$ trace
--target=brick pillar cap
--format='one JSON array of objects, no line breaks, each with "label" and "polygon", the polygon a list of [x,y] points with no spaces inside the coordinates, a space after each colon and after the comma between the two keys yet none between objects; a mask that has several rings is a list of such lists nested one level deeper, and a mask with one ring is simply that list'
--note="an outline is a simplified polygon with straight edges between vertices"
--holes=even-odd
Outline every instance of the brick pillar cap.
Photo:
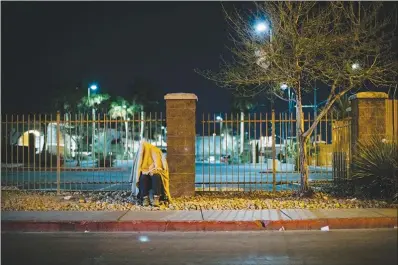
[{"label": "brick pillar cap", "polygon": [[382,92],[362,92],[358,93],[349,97],[349,100],[360,99],[384,99],[388,98],[388,95],[386,93]]},{"label": "brick pillar cap", "polygon": [[191,93],[168,93],[170,94],[166,94],[164,97],[165,100],[198,100],[198,98],[195,94]]}]

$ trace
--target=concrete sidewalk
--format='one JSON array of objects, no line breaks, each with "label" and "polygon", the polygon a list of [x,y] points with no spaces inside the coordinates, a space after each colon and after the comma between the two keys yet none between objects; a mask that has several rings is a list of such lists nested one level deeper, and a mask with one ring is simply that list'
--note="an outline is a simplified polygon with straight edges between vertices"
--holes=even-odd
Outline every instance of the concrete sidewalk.
[{"label": "concrete sidewalk", "polygon": [[300,209],[264,210],[227,210],[179,211],[101,211],[85,212],[63,211],[33,212],[2,212],[2,231],[89,231],[93,232],[100,231],[233,231],[256,230],[318,230],[322,227],[327,226],[331,229],[366,228],[390,228],[397,227],[397,209],[386,209],[371,208],[367,209],[345,209],[315,210]]}]

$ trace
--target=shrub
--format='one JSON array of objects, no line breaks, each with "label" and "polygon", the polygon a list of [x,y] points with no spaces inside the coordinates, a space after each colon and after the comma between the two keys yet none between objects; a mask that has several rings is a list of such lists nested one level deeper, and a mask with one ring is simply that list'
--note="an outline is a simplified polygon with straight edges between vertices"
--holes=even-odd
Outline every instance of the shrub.
[{"label": "shrub", "polygon": [[398,146],[397,142],[384,140],[376,138],[373,138],[369,140],[358,144],[356,154],[353,158],[353,179],[356,188],[356,192],[364,196],[372,198],[381,198],[396,201],[398,197],[397,189],[398,179]]}]

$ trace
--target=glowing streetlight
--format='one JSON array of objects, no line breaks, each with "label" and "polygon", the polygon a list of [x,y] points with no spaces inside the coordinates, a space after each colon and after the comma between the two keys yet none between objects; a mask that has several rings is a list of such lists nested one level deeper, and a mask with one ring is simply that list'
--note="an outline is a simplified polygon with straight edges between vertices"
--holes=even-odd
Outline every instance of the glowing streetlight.
[{"label": "glowing streetlight", "polygon": [[98,88],[99,87],[95,84],[91,84],[88,88],[88,97],[90,97],[90,91],[93,90],[91,91],[96,91]]},{"label": "glowing streetlight", "polygon": [[256,32],[260,33],[268,31],[269,28],[267,23],[263,22],[260,22],[256,24],[255,27]]},{"label": "glowing streetlight", "polygon": [[[93,105],[92,110],[92,121],[93,119],[92,126],[92,150],[92,154],[91,154],[93,159],[95,159],[95,153],[94,148],[95,140],[94,142],[95,128],[95,109]],[[90,93],[92,89],[94,91],[98,89],[98,86],[95,84],[91,84],[88,88],[88,100],[90,100],[90,98],[91,94]]]},{"label": "glowing streetlight", "polygon": [[353,70],[358,70],[360,67],[359,63],[353,63],[351,67],[352,67]]},{"label": "glowing streetlight", "polygon": [[283,84],[280,86],[281,90],[285,91],[288,87],[287,84]]}]

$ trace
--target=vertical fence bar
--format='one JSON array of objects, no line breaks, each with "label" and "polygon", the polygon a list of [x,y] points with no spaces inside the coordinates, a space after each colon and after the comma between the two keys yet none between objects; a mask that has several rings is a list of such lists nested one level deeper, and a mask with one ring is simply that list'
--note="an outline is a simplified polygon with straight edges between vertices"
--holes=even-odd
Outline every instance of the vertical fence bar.
[{"label": "vertical fence bar", "polygon": [[56,135],[57,143],[57,194],[60,195],[60,166],[61,168],[60,161],[60,113],[61,112],[57,111],[56,119],[57,125],[57,137]]},{"label": "vertical fence bar", "polygon": [[28,188],[29,190],[31,185],[30,180],[30,171],[31,171],[30,167],[31,161],[30,162],[31,156],[31,149],[32,143],[29,141],[31,141],[30,132],[31,127],[30,126],[30,113],[27,117],[27,128],[28,146],[28,152],[27,156],[28,156],[27,160],[28,168],[27,166],[28,174]]},{"label": "vertical fence bar", "polygon": [[[89,134],[90,136],[89,127],[89,115],[90,114],[86,113],[86,121],[84,123],[86,126],[86,143],[87,157],[89,152],[90,154],[92,150],[91,149],[89,143]],[[87,164],[86,171],[87,172],[86,179],[86,185],[89,181],[88,176],[89,176],[88,171],[89,173],[89,168]],[[92,160],[92,155],[91,153],[90,159]],[[87,162],[89,163],[90,161],[88,160]]]},{"label": "vertical fence bar", "polygon": [[8,120],[8,116],[6,113],[5,118],[5,144],[4,142],[5,148],[5,162],[6,166],[5,173],[6,171],[5,178],[5,186],[8,186],[8,174],[9,176],[8,167],[8,151],[9,145],[11,148],[11,143],[10,145],[9,141]]},{"label": "vertical fence bar", "polygon": [[[266,147],[265,149],[269,148],[268,147],[268,127],[269,123],[268,118],[268,113],[264,114],[266,115],[266,122],[265,120],[266,126],[265,130],[266,132]],[[270,187],[268,186],[269,184],[269,175],[268,160],[268,156],[267,158],[267,164],[266,177],[267,187]]]},{"label": "vertical fence bar", "polygon": [[260,127],[259,134],[260,138],[259,143],[260,143],[259,147],[259,151],[262,159],[260,160],[259,158],[260,166],[260,174],[261,188],[262,190],[264,185],[263,182],[263,164],[265,160],[265,153],[263,149],[263,145],[262,138],[263,140],[262,127],[262,115],[261,111],[259,115],[260,123]]},{"label": "vertical fence bar", "polygon": [[[33,185],[33,189],[36,190],[36,151],[36,132],[36,114],[34,114],[33,117],[33,129],[35,133],[34,142],[33,160],[33,180],[34,184]],[[39,134],[39,140],[40,142],[40,138],[41,134]],[[40,148],[40,143],[38,149],[39,150]]]},{"label": "vertical fence bar", "polygon": [[[283,135],[282,130],[283,129],[282,122],[282,116],[280,112],[278,115],[279,121],[278,119],[279,130],[279,134],[278,138],[280,143],[279,146],[279,153],[277,154],[277,158],[279,162],[280,167],[280,171],[281,169],[283,172],[282,162],[282,156],[281,152],[282,140]],[[280,173],[280,181],[284,180],[283,179],[283,174],[287,175],[285,174],[287,173]]]},{"label": "vertical fence bar", "polygon": [[[306,144],[305,148],[307,149],[307,156],[308,160],[307,164],[308,168],[308,177],[307,175],[308,180],[307,180],[309,184],[310,173],[311,175],[310,165],[312,165],[313,157],[312,159],[313,153],[312,154],[311,150],[313,146],[311,142],[311,138],[310,135],[308,140],[310,144],[309,144],[308,148]],[[308,126],[307,131],[310,128],[311,124],[311,114],[309,111],[308,116]],[[316,167],[315,168],[316,170]]]},{"label": "vertical fence bar", "polygon": [[21,147],[22,155],[22,187],[24,190],[25,182],[25,172],[26,168],[25,163],[25,149],[26,151],[25,144],[25,116],[26,115],[22,114],[22,130],[21,134],[22,142],[22,149]]},{"label": "vertical fence bar", "polygon": [[[39,145],[39,153],[38,160],[39,158],[38,167],[40,172],[39,185],[39,189],[43,188],[42,187],[41,179],[42,163],[42,155],[44,151],[44,145],[45,129],[43,130],[43,134],[42,133],[42,123],[41,114],[39,114],[39,128],[40,132]],[[43,135],[43,143],[43,147],[42,144],[41,139],[42,137],[40,136]]]},{"label": "vertical fence bar", "polygon": [[[67,139],[68,125],[70,125],[70,123],[68,113],[64,113],[62,122],[63,124],[63,129],[61,133],[60,131],[60,138],[62,135],[63,143],[63,165],[60,166],[63,167],[63,171],[65,171],[67,159]],[[66,178],[63,178],[63,189],[66,190]],[[70,191],[71,189],[71,185],[72,181],[70,180],[69,179],[70,187]],[[70,144],[69,146],[69,150],[71,150],[70,148]]]},{"label": "vertical fence bar", "polygon": [[204,148],[205,142],[204,144],[205,130],[205,116],[203,112],[202,115],[202,160],[202,191],[204,191],[205,187],[204,181],[205,183],[204,176],[205,172],[204,172],[205,154]]},{"label": "vertical fence bar", "polygon": [[283,116],[283,121],[284,131],[285,131],[283,139],[284,143],[284,159],[286,167],[286,180],[287,184],[289,180],[289,173],[287,160],[288,154],[287,150],[287,146],[289,142],[288,141],[288,117],[287,119],[288,114],[286,113],[284,113]]},{"label": "vertical fence bar", "polygon": [[216,158],[216,151],[217,153],[216,146],[217,129],[216,126],[216,117],[214,113],[213,114],[213,154],[214,158],[213,162],[214,168],[214,188],[216,191],[217,187],[216,183],[217,181],[217,175]]},{"label": "vertical fence bar", "polygon": [[10,134],[10,138],[11,138],[9,143],[8,144],[10,145],[11,161],[11,182],[13,186],[14,184],[14,165],[13,167],[14,161],[14,143],[12,141],[14,133],[14,116],[12,113],[11,118],[11,128],[10,132],[13,132],[13,135]]},{"label": "vertical fence bar", "polygon": [[211,190],[210,180],[210,176],[211,170],[210,171],[211,166],[210,161],[211,148],[210,141],[210,113],[208,113],[207,125],[208,137],[208,161],[209,159],[208,164],[208,183],[209,181],[208,185],[209,191]]},{"label": "vertical fence bar", "polygon": [[250,191],[252,190],[252,186],[255,190],[257,185],[257,159],[259,155],[258,152],[259,151],[258,148],[257,131],[257,113],[254,113],[254,138],[253,145],[255,146],[254,159],[254,168],[255,172],[254,175],[254,181],[256,184],[254,184],[254,188],[252,183],[250,190]]},{"label": "vertical fence bar", "polygon": [[[238,191],[240,191],[240,167],[241,157],[243,157],[243,152],[241,152],[242,148],[243,147],[241,147],[244,143],[241,136],[242,130],[241,131],[242,124],[244,125],[243,121],[241,121],[241,125],[239,125],[239,115],[237,112],[236,117],[237,135],[238,135],[237,139],[240,139],[239,142],[240,143],[239,148],[237,151],[238,153],[238,160],[237,158],[238,163],[237,180],[238,185],[237,186]],[[242,116],[242,112],[240,115]]]},{"label": "vertical fence bar", "polygon": [[[233,114],[231,113],[230,112],[231,129],[231,136],[232,138],[231,142],[232,146],[232,153],[230,157],[231,161],[232,168],[231,177],[231,182],[234,183],[234,166],[235,152],[235,148],[234,144],[236,144],[234,140],[235,136],[234,135],[234,127]],[[234,187],[234,185],[231,186]]]},{"label": "vertical fence bar", "polygon": [[[54,158],[54,142],[56,142],[56,139],[53,139],[54,130],[58,129],[56,127],[54,128],[54,122],[53,117],[51,112],[50,116],[50,120],[51,124],[52,125],[50,130],[51,148],[51,152],[49,153],[50,165],[50,173],[51,175],[53,171],[54,172],[53,162]],[[51,190],[53,187],[54,181],[52,181],[51,184]],[[56,154],[56,150],[55,148],[55,152]],[[56,121],[55,124],[56,126]]]},{"label": "vertical fence bar", "polygon": [[16,161],[17,165],[16,169],[17,181],[17,186],[19,186],[19,154],[19,141],[20,137],[19,132],[19,123],[20,123],[19,119],[19,115],[16,115],[16,133],[17,137],[16,152]]},{"label": "vertical fence bar", "polygon": [[275,135],[275,112],[276,111],[272,110],[272,147],[272,162],[273,170],[272,168],[273,180],[273,192],[276,192],[276,156]]},{"label": "vertical fence bar", "polygon": [[225,127],[224,139],[225,141],[225,177],[225,182],[226,190],[230,185],[227,184],[228,180],[228,165],[229,161],[228,142],[228,136],[229,132],[228,123],[228,117],[227,113],[224,113]]}]

